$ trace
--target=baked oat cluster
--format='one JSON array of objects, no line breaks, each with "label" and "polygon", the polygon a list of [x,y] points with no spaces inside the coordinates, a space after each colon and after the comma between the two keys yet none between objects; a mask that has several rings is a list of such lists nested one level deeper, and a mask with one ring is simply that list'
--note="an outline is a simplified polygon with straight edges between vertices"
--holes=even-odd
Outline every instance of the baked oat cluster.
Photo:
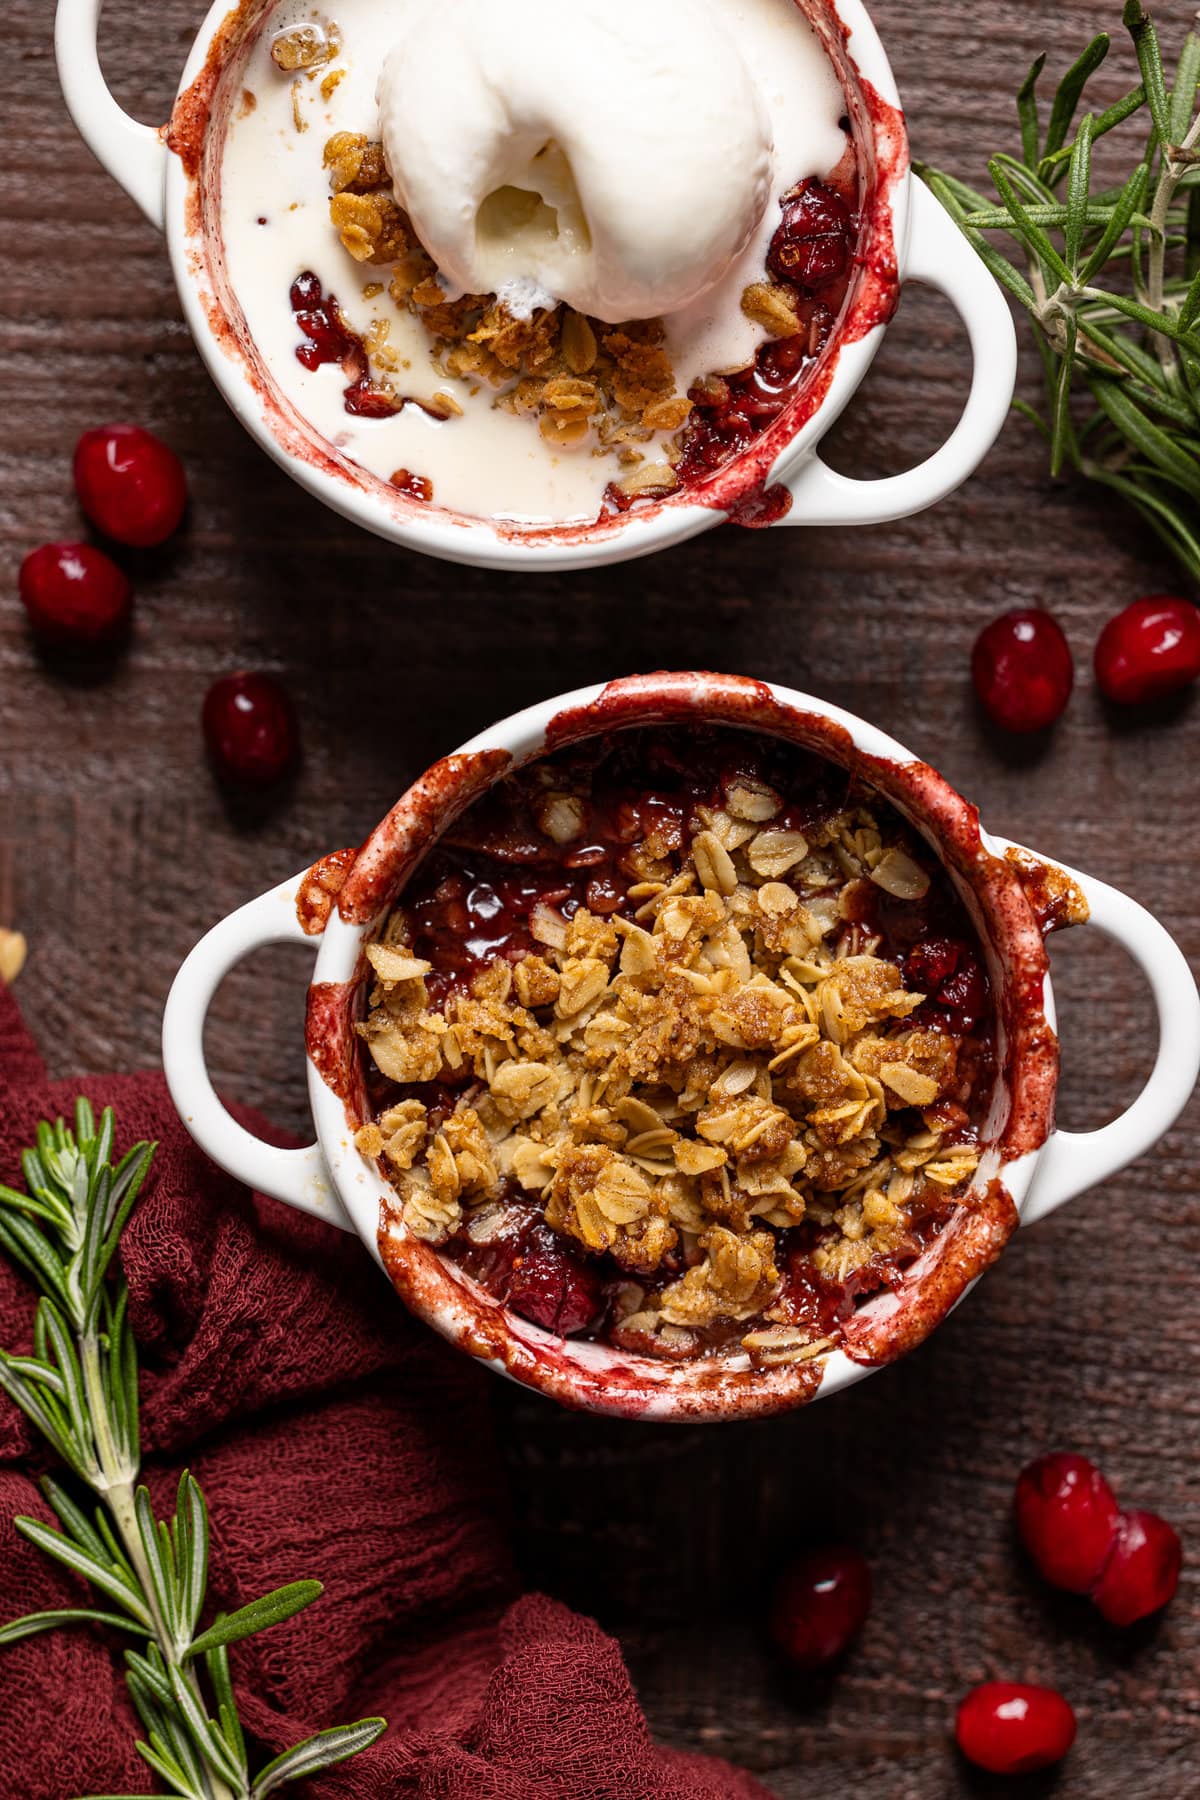
[{"label": "baked oat cluster", "polygon": [[[387,288],[395,303],[416,315],[435,342],[436,358],[447,376],[496,389],[495,406],[534,420],[550,445],[571,450],[591,442],[597,453],[613,452],[629,472],[615,484],[627,499],[666,493],[676,487],[683,446],[676,438],[693,413],[693,399],[678,392],[661,318],[610,325],[561,305],[519,320],[493,295],[469,294],[450,302],[439,284],[436,267],[419,242],[408,217],[394,198],[381,144],[361,134],[340,131],[329,140],[323,153],[333,192],[329,213],[344,247],[356,261],[388,269]],[[795,288],[769,279],[747,286],[742,307],[770,338],[804,340],[809,354],[816,353],[826,321],[800,308]],[[380,391],[387,393],[401,365],[380,321],[366,343]],[[728,401],[728,389],[719,375],[702,382],[699,397],[709,405]],[[383,290],[369,282],[367,294]]]},{"label": "baked oat cluster", "polygon": [[[635,876],[621,914],[535,904],[528,924],[535,948],[516,961],[494,960],[432,1006],[427,986],[432,964],[413,953],[411,920],[401,906],[368,954],[375,978],[361,1032],[379,1072],[408,1093],[357,1134],[362,1153],[383,1158],[406,1229],[436,1246],[457,1238],[484,1245],[502,1229],[515,1191],[543,1212],[545,1223],[584,1258],[608,1258],[623,1273],[608,1334],[617,1343],[663,1355],[695,1355],[702,1334],[749,1325],[738,1340],[760,1367],[809,1358],[829,1343],[781,1306],[783,1236],[803,1223],[816,1229],[810,1261],[821,1279],[843,1283],[867,1262],[903,1249],[913,1220],[966,1184],[979,1162],[959,1104],[958,1037],[912,1017],[923,1004],[867,924],[863,893],[919,901],[930,882],[899,826],[887,829],[860,803],[802,832],[779,822],[783,801],[764,781],[734,781],[720,806],[698,807],[682,843],[652,829],[624,857]],[[567,845],[582,826],[575,798],[549,796],[543,826]]]},{"label": "baked oat cluster", "polygon": [[295,24],[277,33],[271,42],[271,57],[276,67],[282,74],[291,76],[292,119],[295,130],[301,134],[309,128],[301,102],[305,83],[318,83],[322,99],[327,102],[345,77],[345,66],[333,67],[342,51],[341,35],[336,25],[315,20]]}]

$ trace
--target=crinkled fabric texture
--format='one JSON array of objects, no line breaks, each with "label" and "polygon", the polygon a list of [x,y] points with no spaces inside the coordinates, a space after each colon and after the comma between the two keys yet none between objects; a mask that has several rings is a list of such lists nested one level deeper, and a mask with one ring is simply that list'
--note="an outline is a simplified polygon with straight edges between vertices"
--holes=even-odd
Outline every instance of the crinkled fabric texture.
[{"label": "crinkled fabric texture", "polygon": [[[125,1236],[124,1260],[143,1363],[143,1436],[150,1487],[165,1507],[184,1465],[196,1472],[214,1515],[209,1600],[227,1611],[297,1576],[321,1578],[326,1592],[310,1610],[232,1651],[243,1719],[266,1759],[320,1727],[383,1713],[391,1729],[370,1751],[293,1793],[350,1800],[769,1800],[759,1783],[721,1763],[654,1747],[616,1644],[593,1623],[543,1595],[519,1596],[507,1540],[504,1490],[486,1409],[486,1377],[408,1317],[354,1240],[239,1187],[198,1153],[177,1119],[160,1076],[110,1077],[51,1083],[10,993],[0,983],[0,1181],[20,1183],[19,1157],[42,1117],[70,1116],[77,1090],[117,1110],[119,1149],[141,1136],[160,1140],[153,1173]],[[120,1646],[93,1627],[71,1627],[1,1650],[0,1789],[6,1800],[61,1800],[91,1793],[145,1792],[153,1785],[132,1746],[138,1730],[120,1672]],[[14,1532],[16,1513],[52,1520],[35,1481],[52,1464],[16,1409],[0,1396],[0,1619],[84,1600],[84,1589]],[[29,1289],[0,1258],[0,1345],[28,1348],[33,1310]]]}]

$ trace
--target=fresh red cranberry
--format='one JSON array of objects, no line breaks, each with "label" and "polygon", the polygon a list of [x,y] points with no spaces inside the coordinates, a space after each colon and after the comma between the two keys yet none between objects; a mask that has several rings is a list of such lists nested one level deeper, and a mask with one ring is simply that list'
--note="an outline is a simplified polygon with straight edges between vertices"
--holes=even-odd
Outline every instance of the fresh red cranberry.
[{"label": "fresh red cranberry", "polygon": [[1109,1557],[1092,1590],[1092,1599],[1107,1622],[1124,1628],[1160,1610],[1171,1600],[1177,1589],[1182,1562],[1182,1546],[1179,1536],[1165,1520],[1152,1512],[1136,1511],[1121,1513]]},{"label": "fresh red cranberry", "polygon": [[1195,681],[1200,674],[1200,611],[1188,600],[1167,596],[1153,596],[1136,601],[1106,623],[1096,646],[1094,662],[1097,681],[1106,698],[1121,704],[1140,704],[1168,696]]},{"label": "fresh red cranberry", "polygon": [[1014,609],[993,620],[978,636],[972,656],[972,678],[981,703],[995,724],[1014,733],[1036,732],[1052,726],[1064,712],[1072,692],[1074,673],[1071,651],[1061,627],[1049,613],[1035,609]]},{"label": "fresh red cranberry", "polygon": [[1023,1471],[1017,1483],[1014,1502],[1015,1522],[1020,1539],[1041,1576],[1053,1585],[1077,1594],[1088,1593],[1101,1575],[1112,1550],[1120,1516],[1115,1496],[1099,1470],[1083,1456],[1056,1452],[1037,1459]]},{"label": "fresh red cranberry", "polygon": [[871,1581],[869,1567],[861,1553],[847,1545],[814,1550],[800,1557],[786,1568],[778,1585],[770,1617],[770,1635],[779,1650],[793,1666],[806,1671],[820,1670],[836,1661],[860,1633],[871,1607]]},{"label": "fresh red cranberry", "polygon": [[966,1695],[957,1711],[955,1733],[958,1745],[966,1759],[988,1772],[1000,1775],[1019,1775],[1052,1766],[1067,1754],[1077,1733],[1073,1709],[1057,1690],[1033,1685],[995,1681],[982,1684]]},{"label": "fresh red cranberry", "polygon": [[132,425],[115,424],[88,431],[79,439],[74,458],[74,479],[80,503],[91,522],[108,537],[132,547],[147,548],[163,543],[179,526],[187,501],[186,477],[177,455],[151,432]]},{"label": "fresh red cranberry", "polygon": [[507,1299],[508,1307],[527,1319],[563,1337],[582,1332],[595,1323],[603,1306],[602,1280],[598,1269],[571,1254],[548,1230],[535,1231],[521,1257],[515,1262]]},{"label": "fresh red cranberry", "polygon": [[931,937],[918,943],[903,960],[903,973],[909,989],[924,992],[927,1000],[918,1013],[921,1022],[934,1026],[943,1025],[960,1034],[969,1033],[977,1028],[986,1012],[989,992],[986,974],[975,951],[963,940],[947,937]]},{"label": "fresh red cranberry", "polygon": [[298,728],[292,703],[284,687],[273,677],[264,673],[238,672],[221,678],[209,689],[203,705],[202,724],[207,749],[218,776],[233,784],[263,787],[278,781],[294,762],[298,749]]},{"label": "fresh red cranberry", "polygon": [[782,201],[783,219],[770,241],[766,264],[773,277],[805,288],[818,288],[843,274],[849,261],[853,229],[852,215],[843,198],[818,180],[805,180]]},{"label": "fresh red cranberry", "polygon": [[34,631],[45,641],[66,648],[88,649],[112,643],[126,629],[132,609],[132,589],[126,576],[106,554],[89,544],[55,543],[38,547],[25,558],[19,571],[19,592]]}]

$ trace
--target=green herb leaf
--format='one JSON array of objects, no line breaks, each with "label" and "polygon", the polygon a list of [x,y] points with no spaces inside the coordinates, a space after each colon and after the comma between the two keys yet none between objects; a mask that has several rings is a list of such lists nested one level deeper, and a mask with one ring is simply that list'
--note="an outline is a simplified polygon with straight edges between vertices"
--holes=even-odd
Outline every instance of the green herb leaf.
[{"label": "green herb leaf", "polygon": [[1181,333],[1189,333],[1200,317],[1200,270],[1198,270],[1191,282],[1178,314],[1178,322]]},{"label": "green herb leaf", "polygon": [[1197,92],[1200,87],[1200,36],[1194,29],[1187,34],[1181,51],[1170,101],[1169,120],[1170,142],[1174,145],[1181,144],[1189,129],[1195,108]]},{"label": "green herb leaf", "polygon": [[148,1744],[139,1741],[134,1745],[137,1751],[154,1771],[171,1784],[171,1790],[174,1795],[182,1796],[184,1800],[210,1800],[211,1790],[207,1797],[204,1789],[191,1782],[176,1760]]},{"label": "green herb leaf", "polygon": [[[1143,85],[1139,85],[1096,117],[1093,135],[1093,141],[1109,133],[1142,108],[1146,103],[1146,93]],[[1070,145],[1044,158],[1039,168],[1039,174],[1044,181],[1050,182],[1058,180],[1070,157]]]},{"label": "green herb leaf", "polygon": [[1107,34],[1102,33],[1097,36],[1067,72],[1060,83],[1055,95],[1047,130],[1045,154],[1051,156],[1063,146],[1085,87],[1107,56],[1111,40]]},{"label": "green herb leaf", "polygon": [[9,1368],[29,1381],[42,1386],[60,1402],[65,1398],[65,1385],[60,1374],[46,1363],[34,1357],[8,1356],[7,1361]]},{"label": "green herb leaf", "polygon": [[205,1653],[205,1663],[218,1709],[217,1714],[223,1733],[231,1750],[244,1765],[246,1761],[246,1747],[233,1692],[227,1646],[219,1645]]},{"label": "green herb leaf", "polygon": [[157,1143],[144,1141],[133,1146],[122,1160],[114,1174],[104,1225],[105,1234],[99,1255],[99,1276],[106,1274],[126,1223],[140,1193],[158,1147]]},{"label": "green herb leaf", "polygon": [[1170,143],[1170,117],[1165,77],[1156,31],[1140,0],[1125,0],[1123,22],[1132,37],[1141,73],[1146,96],[1159,140],[1165,146]]},{"label": "green herb leaf", "polygon": [[[140,1456],[137,1349],[128,1318],[128,1286],[112,1269],[120,1238],[151,1165],[155,1145],[136,1143],[114,1167],[115,1120],[110,1107],[98,1119],[86,1097],[79,1097],[71,1130],[62,1119],[41,1122],[20,1161],[29,1193],[0,1186],[0,1248],[32,1276],[42,1295],[33,1322],[33,1355],[0,1355],[0,1389],[9,1394],[60,1457],[103,1501],[90,1519],[67,1488],[48,1476],[41,1488],[62,1529],[22,1516],[13,1521],[21,1534],[122,1609],[58,1608],[32,1614],[0,1627],[0,1647],[61,1624],[94,1622],[136,1635],[146,1647],[126,1652],[126,1687],[147,1735],[134,1746],[144,1761],[180,1800],[247,1800],[250,1777],[226,1645],[298,1613],[323,1591],[317,1581],[297,1581],[226,1617],[192,1640],[206,1600],[210,1526],[203,1494],[189,1471],[180,1476],[175,1514],[159,1521],[145,1486],[132,1491]],[[289,1753],[288,1774],[275,1763],[275,1785],[346,1758],[376,1737],[382,1721],[330,1731]],[[211,1717],[205,1686],[216,1701]]]},{"label": "green herb leaf", "polygon": [[1089,114],[1082,120],[1069,167],[1066,216],[1064,227],[1066,260],[1072,271],[1077,270],[1088,223],[1088,202],[1090,182],[1093,117]]},{"label": "green herb leaf", "polygon": [[[1013,217],[1007,208],[999,206],[963,214],[959,220],[960,225],[968,231],[1006,229],[1013,230]],[[1026,216],[1035,224],[1050,228],[1064,228],[1068,217],[1068,207],[1062,203],[1031,205],[1026,208]],[[1084,229],[1109,228],[1121,202],[1117,200],[1110,203],[1089,202],[1083,211]],[[1131,220],[1147,228],[1151,227],[1150,217],[1134,214],[1125,216],[1122,229],[1127,228]]]},{"label": "green herb leaf", "polygon": [[1059,359],[1054,395],[1054,404],[1051,423],[1051,476],[1056,477],[1061,473],[1065,459],[1075,460],[1070,408],[1077,336],[1077,322],[1073,314],[1068,314],[1066,321],[1067,344]]},{"label": "green herb leaf", "polygon": [[161,1658],[156,1663],[134,1651],[125,1651],[125,1661],[133,1681],[141,1683],[146,1693],[162,1707],[173,1706],[173,1696],[169,1679],[161,1663]]},{"label": "green herb leaf", "polygon": [[323,1592],[323,1584],[314,1580],[301,1580],[275,1590],[215,1623],[191,1643],[189,1655],[196,1657],[215,1647],[229,1644],[267,1629],[285,1620],[310,1605]]},{"label": "green herb leaf", "polygon": [[38,1217],[60,1230],[64,1221],[62,1209],[49,1202],[28,1194],[23,1194],[0,1183],[0,1207],[11,1208],[30,1217]]},{"label": "green herb leaf", "polygon": [[1045,422],[1035,409],[1022,399],[1018,398],[1012,402],[1012,409],[1023,417],[1036,428],[1049,443],[1051,435],[1050,431]]},{"label": "green herb leaf", "polygon": [[1181,327],[1178,317],[1170,312],[1156,310],[1126,295],[1108,290],[1089,288],[1089,296],[1101,302],[1105,308],[1110,308],[1136,321],[1148,329],[1173,338],[1187,336],[1187,330]]},{"label": "green herb leaf", "polygon": [[209,1530],[207,1508],[201,1491],[188,1471],[184,1471],[179,1484],[176,1515],[179,1532],[177,1555],[178,1604],[183,1636],[190,1642],[194,1636],[206,1590],[209,1547]]},{"label": "green herb leaf", "polygon": [[1036,85],[1046,63],[1046,56],[1043,52],[1034,61],[1018,93],[1017,106],[1024,155],[1026,162],[1032,165],[1037,164],[1039,152],[1039,124],[1036,94]]},{"label": "green herb leaf", "polygon": [[951,216],[959,217],[961,213],[987,208],[989,202],[983,195],[957,178],[944,172],[935,170],[920,161],[914,161],[912,167],[915,174],[929,185]]},{"label": "green herb leaf", "polygon": [[1107,261],[1112,251],[1143,205],[1150,167],[1144,160],[1138,166],[1122,191],[1119,199],[1113,207],[1110,219],[1100,239],[1080,270],[1078,278],[1081,285],[1087,285]]},{"label": "green herb leaf", "polygon": [[994,176],[994,165],[999,165],[1028,205],[1051,204],[1056,200],[1053,190],[1041,180],[1036,171],[1030,169],[1018,159],[1003,152],[997,152],[989,162],[989,172]]},{"label": "green herb leaf", "polygon": [[50,1298],[42,1298],[39,1309],[62,1382],[64,1403],[70,1423],[70,1429],[82,1463],[89,1473],[99,1472],[93,1449],[93,1434],[79,1361],[65,1321]]},{"label": "green herb leaf", "polygon": [[126,1616],[89,1609],[54,1609],[30,1614],[0,1627],[0,1646],[5,1646],[40,1632],[68,1624],[94,1622],[125,1631],[137,1632],[143,1629],[138,1621]]},{"label": "green herb leaf", "polygon": [[195,1694],[178,1668],[171,1667],[170,1680],[176,1707],[186,1722],[194,1744],[215,1774],[222,1780],[241,1786],[242,1770],[223,1737],[204,1711]]},{"label": "green herb leaf", "polygon": [[51,1477],[45,1476],[39,1484],[42,1493],[70,1537],[86,1552],[101,1562],[107,1561],[110,1552],[101,1536],[64,1488]]},{"label": "green herb leaf", "polygon": [[20,1533],[54,1559],[91,1582],[115,1600],[149,1631],[151,1624],[150,1611],[143,1599],[117,1571],[105,1566],[62,1534],[29,1517],[17,1516],[12,1523]]},{"label": "green herb leaf", "polygon": [[27,1269],[44,1292],[53,1295],[68,1312],[71,1308],[71,1297],[68,1291],[65,1266],[49,1241],[32,1221],[16,1213],[0,1217],[0,1246]]},{"label": "green herb leaf", "polygon": [[251,1787],[251,1800],[261,1800],[282,1785],[317,1773],[362,1751],[374,1743],[386,1728],[386,1721],[380,1718],[368,1718],[355,1723],[326,1730],[286,1751],[263,1769]]},{"label": "green herb leaf", "polygon": [[1166,478],[1195,499],[1200,500],[1200,463],[1184,451],[1127,396],[1118,383],[1093,375],[1089,380],[1092,391],[1102,409],[1121,432]]},{"label": "green herb leaf", "polygon": [[150,1575],[153,1594],[159,1612],[176,1645],[179,1638],[175,1587],[172,1569],[169,1565],[169,1540],[164,1554],[163,1538],[154,1515],[148,1489],[139,1485],[135,1498],[135,1516],[144,1558]]},{"label": "green herb leaf", "polygon": [[1129,477],[1099,465],[1088,465],[1087,472],[1090,477],[1121,495],[1142,518],[1196,581],[1200,583],[1200,539],[1191,529],[1177,508],[1164,494]]},{"label": "green herb leaf", "polygon": [[63,1460],[78,1473],[84,1473],[78,1448],[70,1439],[66,1416],[56,1396],[43,1386],[36,1387],[13,1363],[4,1353],[0,1351],[0,1387],[43,1435]]}]

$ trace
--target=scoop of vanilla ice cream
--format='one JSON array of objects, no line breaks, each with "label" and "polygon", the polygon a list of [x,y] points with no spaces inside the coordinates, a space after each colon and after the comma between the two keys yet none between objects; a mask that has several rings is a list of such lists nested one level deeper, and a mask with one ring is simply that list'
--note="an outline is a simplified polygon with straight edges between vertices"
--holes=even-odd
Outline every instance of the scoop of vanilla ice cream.
[{"label": "scoop of vanilla ice cream", "polygon": [[519,317],[559,301],[611,323],[675,313],[712,288],[743,249],[763,215],[772,187],[773,151],[770,117],[734,41],[711,0],[640,0],[629,8],[598,0],[426,0],[413,6],[411,24],[386,60],[379,83],[381,134],[398,201],[454,294],[497,292]]}]

